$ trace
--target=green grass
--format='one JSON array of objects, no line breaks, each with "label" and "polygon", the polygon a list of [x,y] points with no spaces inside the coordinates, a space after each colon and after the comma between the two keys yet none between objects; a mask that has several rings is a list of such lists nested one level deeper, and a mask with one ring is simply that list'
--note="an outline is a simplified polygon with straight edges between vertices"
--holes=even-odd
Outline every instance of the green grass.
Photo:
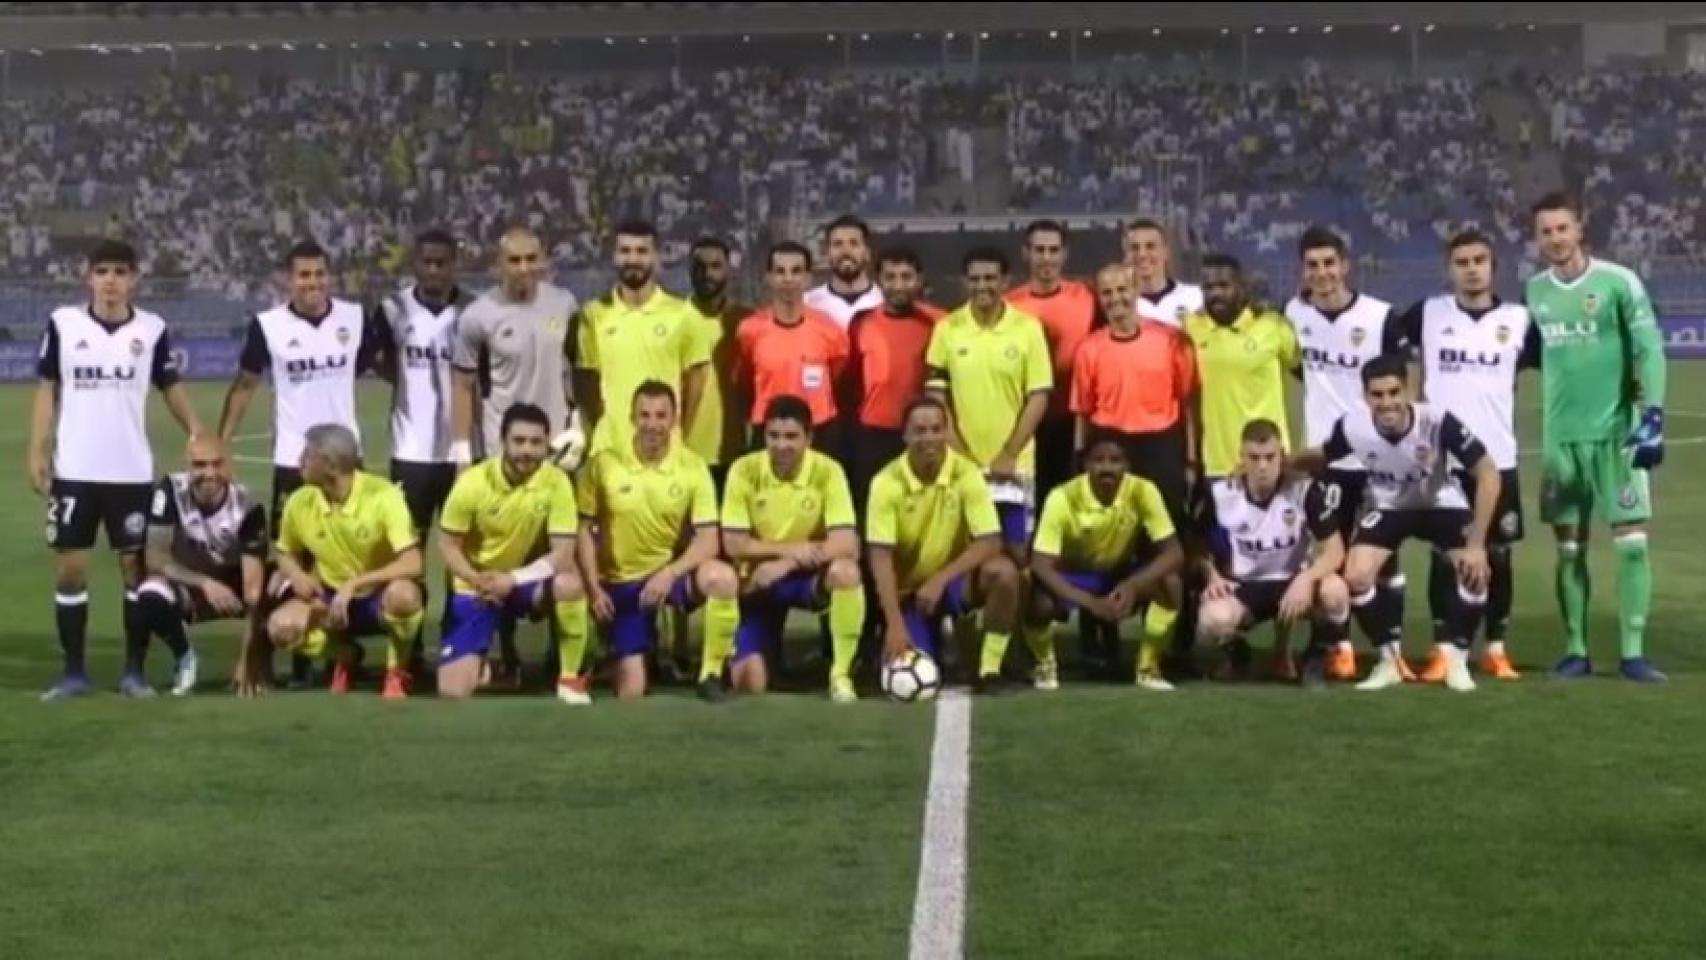
[{"label": "green grass", "polygon": [[[463,704],[282,693],[248,704],[218,694],[234,635],[224,627],[196,635],[209,684],[193,701],[130,704],[109,693],[67,706],[35,702],[57,668],[41,510],[21,476],[27,390],[0,389],[0,450],[16,468],[0,523],[0,582],[9,622],[0,660],[0,956],[782,956],[893,957],[905,954],[929,753],[932,714],[875,703],[834,710],[818,696],[781,695],[713,710],[672,691],[638,704],[570,711],[543,697],[490,697]],[[1102,686],[978,705],[973,718],[968,955],[976,957],[1669,957],[1706,955],[1703,789],[1706,785],[1706,658],[1692,632],[1706,616],[1706,557],[1696,548],[1706,516],[1706,444],[1677,444],[1657,478],[1657,592],[1649,647],[1674,682],[1643,690],[1607,678],[1562,688],[1539,676],[1560,651],[1550,587],[1551,539],[1537,524],[1529,469],[1530,540],[1521,550],[1513,651],[1530,678],[1463,698],[1434,689],[1305,697],[1288,689],[1191,687],[1168,699]],[[118,607],[111,562],[99,561],[93,587],[92,672],[105,689],[116,680]],[[1594,645],[1602,672],[1615,663],[1614,574],[1604,542],[1594,550]],[[1671,439],[1705,436],[1706,391],[1676,367]],[[242,441],[243,478],[267,494],[266,440]],[[1419,555],[1410,562],[1412,653],[1425,649]],[[383,396],[363,394],[366,436],[383,447]],[[174,464],[180,440],[160,423],[161,467]],[[219,388],[195,388],[204,417],[216,415]],[[269,413],[258,404],[247,430],[262,433]]]}]

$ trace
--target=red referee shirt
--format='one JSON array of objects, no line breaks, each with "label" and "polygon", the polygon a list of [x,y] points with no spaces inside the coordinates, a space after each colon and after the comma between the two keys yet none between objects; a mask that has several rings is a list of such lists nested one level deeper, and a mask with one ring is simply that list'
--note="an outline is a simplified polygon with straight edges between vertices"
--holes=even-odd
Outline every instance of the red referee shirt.
[{"label": "red referee shirt", "polygon": [[[1097,297],[1090,287],[1077,281],[1063,280],[1058,288],[1050,294],[1038,294],[1027,285],[1009,291],[1005,299],[1015,307],[1038,318],[1043,325],[1054,369],[1054,381],[1057,387],[1071,382],[1076,359],[1084,342],[1090,334],[1097,310]],[[1058,414],[1067,411],[1067,390],[1057,389],[1051,392],[1050,410]]]},{"label": "red referee shirt", "polygon": [[1179,423],[1184,404],[1197,387],[1196,367],[1191,342],[1176,329],[1145,318],[1134,335],[1124,337],[1109,327],[1098,330],[1085,340],[1072,376],[1071,410],[1094,425],[1131,434],[1158,432]]},{"label": "red referee shirt", "polygon": [[934,326],[945,312],[934,305],[918,302],[907,314],[895,315],[885,306],[858,314],[849,328],[851,357],[848,368],[848,403],[856,403],[859,424],[873,428],[896,430],[901,429],[905,408],[910,402],[923,394],[926,375],[925,356]]},{"label": "red referee shirt", "polygon": [[773,397],[792,394],[806,401],[818,426],[835,418],[837,410],[833,385],[847,362],[849,350],[847,334],[826,314],[807,307],[800,320],[790,325],[779,322],[770,308],[759,310],[742,321],[737,331],[738,356],[736,382],[751,393],[754,402],[747,419],[756,426],[762,423],[764,409]]}]

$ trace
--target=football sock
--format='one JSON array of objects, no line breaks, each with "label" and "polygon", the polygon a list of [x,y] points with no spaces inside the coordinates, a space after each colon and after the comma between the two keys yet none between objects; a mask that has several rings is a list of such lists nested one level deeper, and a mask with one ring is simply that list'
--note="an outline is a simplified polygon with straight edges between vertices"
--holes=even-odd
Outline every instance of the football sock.
[{"label": "football sock", "polygon": [[1378,647],[1397,646],[1398,642],[1392,635],[1391,623],[1395,618],[1392,602],[1393,594],[1371,587],[1366,593],[1352,596],[1352,608],[1358,624],[1371,645]]},{"label": "football sock", "polygon": [[159,636],[175,658],[180,660],[188,651],[188,643],[182,616],[175,602],[153,593],[139,593],[138,600],[142,617],[150,633]]},{"label": "football sock", "polygon": [[832,661],[830,671],[831,679],[849,677],[858,647],[866,616],[866,597],[862,586],[831,590],[828,617],[832,641]]},{"label": "football sock", "polygon": [[1020,625],[1019,630],[1021,637],[1038,664],[1053,662],[1056,657],[1056,641],[1054,624],[1050,622],[1042,624],[1025,623]]},{"label": "football sock", "polygon": [[588,602],[584,599],[556,601],[553,606],[553,624],[556,632],[560,679],[579,677],[585,657],[588,637]]},{"label": "football sock", "polygon": [[1383,578],[1378,587],[1387,620],[1385,640],[1401,642],[1403,633],[1403,620],[1406,598],[1407,577],[1401,572],[1397,572],[1397,558],[1395,554],[1380,574]]},{"label": "football sock", "polygon": [[1009,633],[999,633],[992,631],[985,631],[979,673],[980,677],[996,676],[1000,675],[1006,651],[1011,638]]},{"label": "football sock", "polygon": [[64,671],[67,676],[86,677],[86,637],[88,614],[88,593],[84,590],[73,594],[55,592],[55,611],[57,632],[62,651]]},{"label": "football sock", "polygon": [[1490,551],[1491,576],[1487,604],[1485,612],[1485,635],[1488,653],[1504,654],[1504,642],[1508,634],[1511,614],[1514,604],[1514,586],[1512,556],[1508,547],[1500,547]]},{"label": "football sock", "polygon": [[1652,580],[1647,533],[1639,532],[1621,535],[1615,538],[1619,566],[1618,577],[1620,643],[1622,657],[1626,659],[1644,656],[1644,634],[1651,598]]},{"label": "football sock", "polygon": [[710,598],[705,605],[704,629],[705,633],[703,662],[699,678],[700,682],[721,677],[726,663],[733,652],[740,618],[738,601],[732,598],[726,599]]},{"label": "football sock", "polygon": [[1585,555],[1579,543],[1572,541],[1560,541],[1557,545],[1557,563],[1555,573],[1555,591],[1566,636],[1566,652],[1568,656],[1587,657],[1586,617],[1591,597],[1591,583]]},{"label": "football sock", "polygon": [[386,667],[388,671],[401,669],[407,664],[410,644],[419,633],[425,618],[425,610],[416,610],[413,614],[399,617],[385,612],[381,613],[381,621],[386,629]]},{"label": "football sock", "polygon": [[148,625],[141,606],[134,591],[126,591],[123,603],[123,618],[125,653],[125,671],[126,675],[143,676],[146,653],[149,639]]},{"label": "football sock", "polygon": [[1460,585],[1454,592],[1451,605],[1447,609],[1447,641],[1461,649],[1467,650],[1471,646],[1485,611],[1487,596],[1485,592],[1477,596],[1470,594]]},{"label": "football sock", "polygon": [[1143,618],[1137,669],[1138,673],[1159,672],[1162,658],[1179,616],[1178,610],[1163,606],[1159,603],[1150,603]]},{"label": "football sock", "polygon": [[499,624],[498,636],[501,662],[505,665],[519,665],[520,660],[515,641],[517,626],[515,619],[511,617],[504,617]]}]

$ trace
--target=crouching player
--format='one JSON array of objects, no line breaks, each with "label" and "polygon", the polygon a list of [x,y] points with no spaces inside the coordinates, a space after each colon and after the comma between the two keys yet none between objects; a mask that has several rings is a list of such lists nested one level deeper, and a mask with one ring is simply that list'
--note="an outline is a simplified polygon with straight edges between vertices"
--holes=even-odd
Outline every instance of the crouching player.
[{"label": "crouching player", "polygon": [[911,647],[939,660],[941,618],[963,616],[981,607],[984,632],[981,658],[974,691],[994,695],[1004,688],[1000,667],[1018,619],[1021,582],[1019,569],[1003,551],[995,505],[979,465],[947,448],[950,424],[946,403],[931,396],[913,401],[903,417],[904,454],[879,472],[872,482],[867,513],[867,535],[873,579],[886,623],[884,657],[891,660]]},{"label": "crouching player", "polygon": [[286,500],[277,540],[277,572],[292,595],[273,611],[266,629],[272,644],[312,658],[329,658],[334,662],[330,693],[348,693],[355,650],[348,641],[381,634],[387,639],[384,698],[401,700],[408,695],[407,649],[421,626],[423,599],[419,582],[425,568],[404,494],[385,479],[361,470],[359,444],[353,432],[343,425],[323,424],[308,429],[300,466],[304,485]]},{"label": "crouching player", "polygon": [[446,569],[454,579],[438,670],[438,690],[443,697],[467,698],[478,688],[485,655],[503,622],[549,616],[559,655],[558,699],[573,706],[592,703],[581,670],[587,642],[587,606],[576,564],[577,505],[571,480],[557,466],[548,463],[551,424],[548,415],[536,405],[518,403],[507,408],[500,423],[501,453],[469,469],[458,478],[442,511],[440,549]]},{"label": "crouching player", "polygon": [[[1032,590],[1030,617],[1034,628],[1049,629],[1052,621],[1064,621],[1076,609],[1104,624],[1116,626],[1147,604],[1136,678],[1139,686],[1160,692],[1173,689],[1160,672],[1160,658],[1177,617],[1182,589],[1178,574],[1183,565],[1183,552],[1159,489],[1152,482],[1131,473],[1124,445],[1116,434],[1098,430],[1087,440],[1085,472],[1048,494],[1033,546],[1030,566],[1037,588]],[[1140,554],[1150,559],[1139,567]]]},{"label": "crouching player", "polygon": [[[225,446],[216,436],[193,437],[187,447],[188,472],[168,474],[156,487],[150,505],[144,561],[147,575],[137,592],[137,602],[150,634],[161,638],[176,660],[171,694],[181,697],[192,692],[197,682],[197,656],[186,638],[186,625],[221,619],[248,618],[232,683],[241,696],[250,696],[258,689],[257,658],[250,654],[256,627],[252,620],[262,603],[268,540],[264,507],[244,486],[233,482],[231,461]],[[141,682],[142,661],[126,666]]]},{"label": "crouching player", "polygon": [[[1220,647],[1258,623],[1275,620],[1277,633],[1287,631],[1292,624],[1313,616],[1317,624],[1303,658],[1302,683],[1308,690],[1325,688],[1327,655],[1349,636],[1350,601],[1347,586],[1337,573],[1346,556],[1339,525],[1339,485],[1312,481],[1308,476],[1288,469],[1277,424],[1260,418],[1245,425],[1241,437],[1239,470],[1235,475],[1214,481],[1205,499],[1203,525],[1212,555],[1202,563],[1206,585],[1198,619],[1198,642]],[[1278,675],[1291,674],[1289,656],[1283,639],[1276,639],[1276,655],[1285,661]]]},{"label": "crouching player", "polygon": [[627,442],[605,447],[583,469],[577,494],[585,531],[577,540],[591,613],[606,628],[606,644],[617,659],[616,688],[619,699],[643,697],[647,687],[646,657],[658,642],[657,612],[666,604],[685,612],[706,604],[704,652],[699,688],[700,697],[714,701],[723,699],[722,671],[732,651],[739,622],[736,572],[719,559],[717,501],[709,470],[703,460],[672,439],[678,417],[675,390],[660,381],[646,380],[634,391],[630,411],[634,432]]},{"label": "crouching player", "polygon": [[846,475],[835,460],[812,449],[813,435],[811,408],[799,396],[783,395],[771,399],[763,414],[764,450],[740,457],[729,471],[722,513],[723,550],[741,569],[740,625],[736,637],[732,676],[738,692],[762,693],[767,686],[766,655],[779,648],[789,609],[828,610],[833,653],[829,681],[831,699],[840,704],[857,700],[850,673],[865,615],[865,598],[857,559],[859,548],[854,511]]}]

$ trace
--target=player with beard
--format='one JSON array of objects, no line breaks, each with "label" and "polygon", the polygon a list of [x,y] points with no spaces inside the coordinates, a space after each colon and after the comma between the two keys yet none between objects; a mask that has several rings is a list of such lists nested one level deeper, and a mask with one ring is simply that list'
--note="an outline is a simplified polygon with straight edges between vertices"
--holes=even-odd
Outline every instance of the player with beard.
[{"label": "player with beard", "polygon": [[746,451],[746,426],[733,391],[737,349],[735,334],[741,320],[752,313],[752,308],[735,300],[729,289],[731,269],[729,248],[723,240],[713,237],[701,237],[690,248],[690,276],[693,289],[689,304],[697,318],[694,328],[709,360],[704,388],[690,421],[684,421],[684,443],[707,462],[720,495],[729,465]]},{"label": "player with beard", "polygon": [[1177,282],[1172,275],[1172,262],[1170,245],[1166,231],[1157,221],[1139,218],[1126,227],[1124,237],[1125,263],[1134,270],[1138,291],[1137,308],[1140,315],[1154,318],[1176,327],[1182,327],[1187,317],[1202,310],[1204,303],[1203,290],[1199,286]]},{"label": "player with beard", "polygon": [[825,228],[826,254],[832,274],[827,282],[806,292],[803,300],[807,306],[830,317],[840,329],[847,330],[856,314],[879,307],[883,300],[881,291],[869,276],[870,258],[870,229],[866,222],[850,213],[837,218]]}]

